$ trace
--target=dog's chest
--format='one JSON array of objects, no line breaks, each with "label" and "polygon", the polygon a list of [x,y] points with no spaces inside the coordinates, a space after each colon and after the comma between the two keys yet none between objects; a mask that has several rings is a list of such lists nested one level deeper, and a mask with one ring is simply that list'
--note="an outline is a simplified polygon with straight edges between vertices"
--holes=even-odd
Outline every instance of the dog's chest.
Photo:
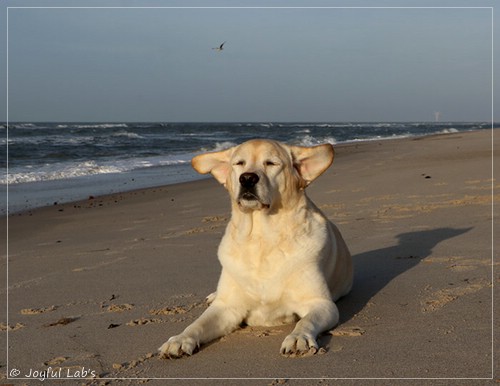
[{"label": "dog's chest", "polygon": [[274,326],[295,321],[294,304],[291,300],[290,295],[295,289],[291,287],[294,276],[292,272],[297,272],[297,264],[292,256],[283,251],[269,245],[264,248],[252,244],[244,247],[239,250],[238,258],[234,258],[234,255],[228,255],[226,259],[222,258],[224,270],[237,283],[238,289],[241,293],[241,302],[245,303],[248,311],[245,321],[249,326]]},{"label": "dog's chest", "polygon": [[277,246],[284,243],[278,243],[268,239],[254,239],[250,242],[239,245],[235,243],[230,243],[227,245],[221,244],[219,255],[222,264],[227,273],[238,283],[247,295],[257,302],[263,304],[267,304],[280,301],[285,291],[289,281],[290,272],[296,271],[297,260],[292,252],[292,248],[283,249]]}]

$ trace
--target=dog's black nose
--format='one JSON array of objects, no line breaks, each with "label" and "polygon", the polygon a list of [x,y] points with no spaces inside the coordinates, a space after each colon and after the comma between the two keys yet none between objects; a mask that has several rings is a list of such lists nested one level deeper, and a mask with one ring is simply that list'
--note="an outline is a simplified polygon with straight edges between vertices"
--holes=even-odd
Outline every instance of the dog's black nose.
[{"label": "dog's black nose", "polygon": [[247,188],[251,188],[255,186],[259,181],[259,178],[257,174],[253,173],[244,173],[240,175],[239,180],[240,184],[244,187]]}]

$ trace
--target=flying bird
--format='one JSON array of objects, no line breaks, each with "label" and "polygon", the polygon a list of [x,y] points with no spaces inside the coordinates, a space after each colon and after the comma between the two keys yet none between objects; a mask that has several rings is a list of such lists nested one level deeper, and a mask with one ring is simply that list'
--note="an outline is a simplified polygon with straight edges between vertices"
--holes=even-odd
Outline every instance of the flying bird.
[{"label": "flying bird", "polygon": [[219,47],[212,48],[213,50],[222,51],[223,49],[223,47],[226,42],[227,41],[223,42]]}]

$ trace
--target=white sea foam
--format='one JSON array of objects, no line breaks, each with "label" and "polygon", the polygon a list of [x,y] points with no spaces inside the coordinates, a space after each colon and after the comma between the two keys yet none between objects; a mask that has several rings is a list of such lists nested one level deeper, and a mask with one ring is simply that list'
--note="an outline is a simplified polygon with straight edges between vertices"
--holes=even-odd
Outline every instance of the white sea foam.
[{"label": "white sea foam", "polygon": [[295,144],[301,146],[314,146],[327,143],[334,144],[338,143],[337,142],[335,138],[331,136],[325,137],[314,137],[310,135],[303,136],[299,141],[295,141]]},{"label": "white sea foam", "polygon": [[200,152],[214,152],[226,150],[237,145],[236,143],[228,141],[223,141],[225,142],[216,142],[214,146],[210,148],[202,148],[201,147]]},{"label": "white sea foam", "polygon": [[54,145],[75,144],[79,144],[87,142],[93,141],[95,137],[91,136],[76,136],[54,135],[50,136],[38,135],[33,135],[31,136],[25,136],[18,137],[10,136],[8,141],[9,145],[37,145],[50,144]]},{"label": "white sea foam", "polygon": [[120,131],[111,135],[113,136],[111,137],[124,137],[132,139],[144,139],[145,137],[133,132],[124,131]]},{"label": "white sea foam", "polygon": [[78,177],[90,175],[112,173],[120,172],[120,169],[111,165],[103,166],[98,165],[95,161],[88,161],[74,164],[47,165],[38,167],[36,171],[10,172],[7,179],[7,175],[0,176],[0,184],[7,184],[5,183],[14,184],[32,182],[36,182],[62,179]]},{"label": "white sea foam", "polygon": [[445,134],[458,133],[459,131],[457,129],[453,128],[446,128],[439,132]]},{"label": "white sea foam", "polygon": [[119,123],[113,124],[115,123],[110,123],[108,124],[88,124],[74,125],[73,127],[77,128],[78,129],[92,129],[94,128],[99,129],[103,129],[124,128],[128,128],[128,125],[124,123]]},{"label": "white sea foam", "polygon": [[383,141],[385,140],[402,139],[412,137],[415,135],[408,134],[404,134],[398,135],[394,134],[391,136],[377,136],[365,138],[355,138],[348,140],[342,142],[347,144],[349,143],[360,142]]},{"label": "white sea foam", "polygon": [[177,157],[153,157],[142,159],[135,159],[101,162],[93,160],[82,162],[68,162],[34,167],[29,165],[24,167],[22,171],[14,169],[9,170],[8,178],[5,172],[0,175],[0,184],[15,184],[31,182],[36,182],[67,179],[86,176],[115,173],[122,173],[143,168],[180,165],[187,164],[190,162],[191,155],[185,155]]},{"label": "white sea foam", "polygon": [[9,128],[22,129],[31,129],[39,127],[33,123],[11,123],[7,126],[9,126]]}]

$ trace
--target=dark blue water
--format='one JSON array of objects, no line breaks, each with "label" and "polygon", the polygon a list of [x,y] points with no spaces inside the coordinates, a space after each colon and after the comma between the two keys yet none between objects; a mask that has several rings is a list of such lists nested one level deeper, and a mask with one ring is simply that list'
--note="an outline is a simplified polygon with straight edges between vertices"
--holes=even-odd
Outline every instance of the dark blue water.
[{"label": "dark blue water", "polygon": [[[37,206],[83,198],[89,194],[96,195],[150,186],[168,184],[200,178],[190,167],[190,159],[201,152],[221,150],[253,138],[270,138],[296,145],[309,146],[327,142],[332,144],[359,141],[378,140],[427,135],[437,133],[452,133],[491,128],[491,123],[11,123],[0,125],[0,189],[9,184],[9,212]],[[0,213],[5,213],[5,205],[0,208]]]}]

